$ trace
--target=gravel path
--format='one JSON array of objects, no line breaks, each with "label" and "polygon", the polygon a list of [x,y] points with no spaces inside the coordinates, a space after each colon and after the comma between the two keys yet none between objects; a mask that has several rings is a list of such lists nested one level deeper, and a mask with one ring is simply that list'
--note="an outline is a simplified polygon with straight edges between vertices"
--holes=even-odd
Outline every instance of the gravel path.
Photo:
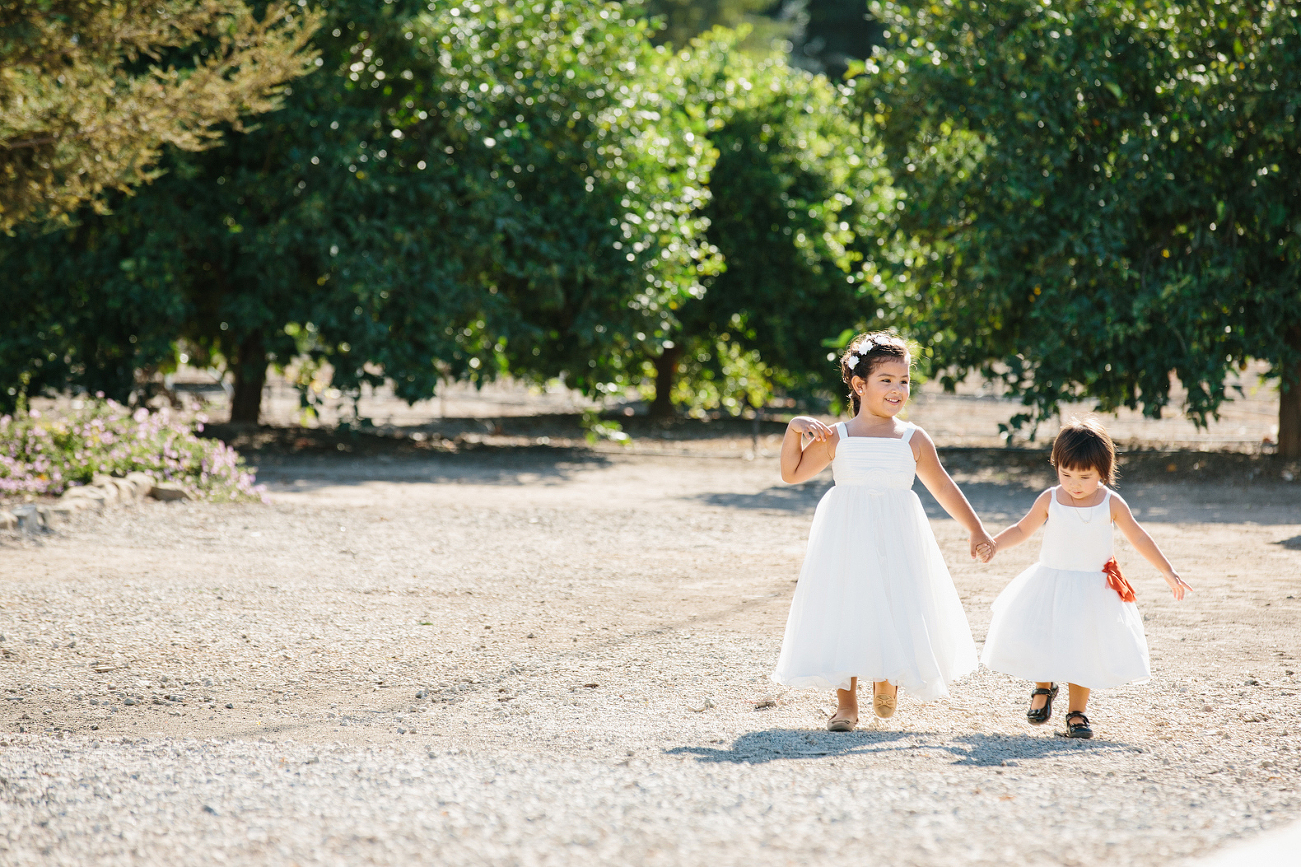
[{"label": "gravel path", "polygon": [[[87,518],[49,538],[0,540],[0,860],[3,864],[753,864],[872,862],[927,865],[1179,863],[1301,818],[1301,711],[1297,698],[1301,501],[1295,485],[1127,485],[1121,491],[1197,592],[1174,604],[1156,573],[1121,548],[1146,618],[1155,676],[1151,684],[1098,692],[1090,711],[1098,738],[1072,742],[1023,724],[1026,685],[984,670],[959,683],[951,699],[923,706],[903,695],[898,715],[843,736],[823,731],[830,695],[779,690],[768,682],[813,507],[827,480],[791,489],[776,482],[772,461],[601,456],[541,449],[388,460],[278,458],[261,464],[275,501],[269,506],[150,505]],[[965,561],[959,527],[937,516],[934,524],[979,641],[993,596],[1035,555],[1036,542],[983,567]],[[1042,481],[1008,482],[985,476],[959,479],[991,526],[1019,517]]]}]

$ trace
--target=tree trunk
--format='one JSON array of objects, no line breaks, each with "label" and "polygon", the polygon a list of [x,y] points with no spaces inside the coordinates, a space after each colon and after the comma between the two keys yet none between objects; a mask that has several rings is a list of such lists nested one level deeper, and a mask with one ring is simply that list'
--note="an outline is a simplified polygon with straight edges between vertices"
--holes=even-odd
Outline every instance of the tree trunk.
[{"label": "tree trunk", "polygon": [[[1278,444],[1278,454],[1285,459],[1301,459],[1301,359],[1293,362],[1291,371],[1285,369],[1281,377],[1280,394]],[[1301,353],[1301,326],[1295,326],[1289,330],[1287,342],[1295,353]]]},{"label": "tree trunk", "polygon": [[234,392],[231,403],[230,424],[240,424],[257,425],[259,420],[261,399],[266,377],[267,360],[261,330],[248,334],[238,345],[238,357],[234,364]]},{"label": "tree trunk", "polygon": [[650,418],[661,420],[671,419],[675,415],[671,397],[674,381],[682,351],[678,345],[664,346],[660,356],[654,360],[656,372],[656,385],[655,396],[649,411]]}]

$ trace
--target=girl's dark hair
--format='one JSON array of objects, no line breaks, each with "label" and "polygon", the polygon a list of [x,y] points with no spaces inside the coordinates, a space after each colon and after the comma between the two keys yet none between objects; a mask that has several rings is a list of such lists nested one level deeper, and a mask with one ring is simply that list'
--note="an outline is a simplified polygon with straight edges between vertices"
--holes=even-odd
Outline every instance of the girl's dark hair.
[{"label": "girl's dark hair", "polygon": [[895,333],[882,331],[861,334],[852,339],[840,359],[842,381],[849,387],[848,396],[855,416],[860,410],[860,399],[851,384],[854,376],[867,380],[877,365],[888,360],[900,360],[911,366],[911,357],[907,344]]},{"label": "girl's dark hair", "polygon": [[1078,470],[1096,470],[1104,484],[1113,485],[1117,474],[1115,444],[1102,425],[1094,419],[1072,419],[1059,433],[1053,443],[1050,462],[1054,467]]}]

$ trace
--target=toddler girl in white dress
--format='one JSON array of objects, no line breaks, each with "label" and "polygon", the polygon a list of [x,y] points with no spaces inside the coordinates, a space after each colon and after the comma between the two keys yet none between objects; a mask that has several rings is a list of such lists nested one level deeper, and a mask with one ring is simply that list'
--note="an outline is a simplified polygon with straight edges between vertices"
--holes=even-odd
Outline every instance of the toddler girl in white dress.
[{"label": "toddler girl in white dress", "polygon": [[1016,577],[993,602],[993,617],[980,660],[989,668],[1035,682],[1026,719],[1037,726],[1049,721],[1060,680],[1070,684],[1065,737],[1093,737],[1086,711],[1090,690],[1146,681],[1150,676],[1148,648],[1132,589],[1121,575],[1113,557],[1112,527],[1118,526],[1138,552],[1161,572],[1177,601],[1190,591],[1121,498],[1104,485],[1114,483],[1115,448],[1102,425],[1089,420],[1069,423],[1056,437],[1050,457],[1061,484],[1042,493],[1023,520],[995,536],[993,553],[1020,544],[1046,523],[1045,534],[1039,562]]},{"label": "toddler girl in white dress", "polygon": [[831,464],[836,482],[817,506],[773,681],[790,687],[837,689],[838,708],[827,724],[830,731],[852,731],[858,720],[856,685],[859,676],[874,681],[874,710],[880,718],[893,715],[900,686],[923,701],[946,696],[948,683],[975,669],[977,660],[968,622],[919,499],[911,488],[916,475],[942,506],[969,531],[972,556],[992,554],[992,541],[967,501],[940,463],[933,443],[922,429],[895,418],[908,400],[911,357],[905,343],[893,334],[880,333],[857,336],[841,358],[842,380],[849,386],[855,417],[831,428],[811,417],[795,417],[788,426],[781,453],[782,480],[792,484],[807,481]]}]

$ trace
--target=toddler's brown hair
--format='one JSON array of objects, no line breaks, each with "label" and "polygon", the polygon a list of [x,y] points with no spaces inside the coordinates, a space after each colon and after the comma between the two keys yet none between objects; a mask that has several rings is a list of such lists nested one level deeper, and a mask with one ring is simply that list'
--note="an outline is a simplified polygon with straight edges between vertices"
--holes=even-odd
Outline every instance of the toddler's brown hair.
[{"label": "toddler's brown hair", "polygon": [[1050,458],[1053,467],[1080,470],[1096,469],[1104,485],[1114,485],[1116,474],[1116,455],[1114,442],[1101,424],[1093,419],[1072,419],[1059,433],[1054,441]]}]

